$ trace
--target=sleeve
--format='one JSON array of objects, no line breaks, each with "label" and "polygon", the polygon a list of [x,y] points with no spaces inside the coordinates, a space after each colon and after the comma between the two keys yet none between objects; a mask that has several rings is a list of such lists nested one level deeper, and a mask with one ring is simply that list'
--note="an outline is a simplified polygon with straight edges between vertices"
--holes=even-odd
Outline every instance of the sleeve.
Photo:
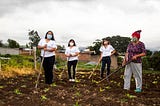
[{"label": "sleeve", "polygon": [[65,53],[66,54],[68,54],[68,48],[66,48]]},{"label": "sleeve", "polygon": [[102,45],[99,50],[100,52],[104,52],[103,51]]},{"label": "sleeve", "polygon": [[52,47],[57,49],[57,46],[55,41],[54,40]]},{"label": "sleeve", "polygon": [[43,44],[42,39],[41,39],[38,44],[38,46],[43,46]]},{"label": "sleeve", "polygon": [[129,43],[126,50],[126,53],[128,53],[130,47],[130,43]]},{"label": "sleeve", "polygon": [[110,47],[111,52],[115,50],[111,44]]},{"label": "sleeve", "polygon": [[80,53],[79,52],[81,51],[77,48],[79,47],[76,47],[76,52]]},{"label": "sleeve", "polygon": [[142,52],[142,53],[146,53],[146,51],[144,43],[142,43],[142,48],[141,46]]}]

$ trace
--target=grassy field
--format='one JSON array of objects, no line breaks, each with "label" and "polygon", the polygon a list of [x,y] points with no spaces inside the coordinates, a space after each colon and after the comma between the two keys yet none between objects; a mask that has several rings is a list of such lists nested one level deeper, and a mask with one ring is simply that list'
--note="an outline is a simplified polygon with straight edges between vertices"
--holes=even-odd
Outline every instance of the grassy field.
[{"label": "grassy field", "polygon": [[[40,66],[40,62],[37,62],[37,70],[34,70],[34,63],[33,56],[28,56],[14,55],[10,56],[12,55],[1,55],[1,57],[7,57],[11,59],[7,60],[1,60],[1,70],[0,75],[3,77],[1,78],[5,77],[9,77],[17,75],[34,74],[36,73]],[[93,71],[93,69],[97,66],[95,65],[87,64],[87,62],[83,62],[79,61],[77,65],[77,70],[84,70]],[[65,69],[66,71],[67,67],[67,62],[62,60],[58,58],[56,61],[57,61],[56,65],[59,70]],[[160,72],[160,71],[147,70],[143,70],[144,75],[146,73],[159,74]],[[98,65],[97,70],[100,70],[100,66],[102,65]],[[110,70],[113,71],[115,71],[115,69]],[[124,69],[120,70],[123,71],[124,71]]]}]

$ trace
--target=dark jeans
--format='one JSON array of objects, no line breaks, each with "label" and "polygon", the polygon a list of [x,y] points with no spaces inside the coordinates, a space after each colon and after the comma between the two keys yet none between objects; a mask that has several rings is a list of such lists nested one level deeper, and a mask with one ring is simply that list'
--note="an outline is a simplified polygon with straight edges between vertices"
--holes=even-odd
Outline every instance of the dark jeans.
[{"label": "dark jeans", "polygon": [[[68,73],[69,79],[75,79],[75,75],[76,69],[75,71],[78,60],[73,60],[75,61],[68,61],[67,65],[68,69]],[[73,76],[71,76],[71,66],[73,69]]]},{"label": "dark jeans", "polygon": [[101,73],[100,75],[102,79],[103,78],[103,74],[107,63],[107,75],[111,74],[110,73],[110,70],[111,60],[110,56],[105,56],[107,57],[103,57],[102,60]]},{"label": "dark jeans", "polygon": [[55,60],[55,56],[50,56],[52,57],[45,57],[43,63],[44,72],[45,76],[45,83],[48,84],[52,84],[53,82],[53,67]]}]

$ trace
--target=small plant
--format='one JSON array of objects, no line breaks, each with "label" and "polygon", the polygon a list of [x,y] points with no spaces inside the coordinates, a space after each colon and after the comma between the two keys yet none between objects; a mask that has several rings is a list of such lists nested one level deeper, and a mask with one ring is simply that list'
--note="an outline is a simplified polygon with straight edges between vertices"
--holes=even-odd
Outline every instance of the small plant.
[{"label": "small plant", "polygon": [[126,96],[131,99],[136,98],[138,96],[132,95],[127,93]]},{"label": "small plant", "polygon": [[82,81],[80,79],[76,79],[75,82],[77,82],[77,83]]},{"label": "small plant", "polygon": [[104,89],[100,87],[100,92],[102,92],[106,89]]},{"label": "small plant", "polygon": [[4,88],[4,86],[0,86],[0,89]]},{"label": "small plant", "polygon": [[95,80],[92,80],[92,83],[94,83],[98,84],[99,82]]},{"label": "small plant", "polygon": [[84,74],[83,76],[82,74],[82,78],[85,78]]},{"label": "small plant", "polygon": [[121,85],[120,81],[117,85],[118,86],[120,87]]},{"label": "small plant", "polygon": [[158,82],[159,81],[153,81],[152,83],[156,85]]},{"label": "small plant", "polygon": [[122,104],[123,102],[127,102],[129,100],[125,98],[122,98],[121,100]]},{"label": "small plant", "polygon": [[77,92],[76,92],[75,96],[80,97],[81,95],[79,91]]},{"label": "small plant", "polygon": [[26,88],[26,85],[23,85],[20,87],[25,88]]},{"label": "small plant", "polygon": [[120,78],[123,79],[124,79],[124,75],[121,75]]},{"label": "small plant", "polygon": [[56,87],[57,86],[56,83],[54,83],[49,86],[53,87]]},{"label": "small plant", "polygon": [[80,106],[79,102],[77,100],[76,103],[72,106]]},{"label": "small plant", "polygon": [[41,100],[47,100],[47,99],[46,95],[41,95]]},{"label": "small plant", "polygon": [[18,95],[22,94],[19,89],[16,89],[15,88],[14,93]]},{"label": "small plant", "polygon": [[46,88],[43,90],[45,93],[49,91],[49,88]]},{"label": "small plant", "polygon": [[106,86],[108,87],[104,87],[109,90],[110,89],[112,88],[110,86]]}]

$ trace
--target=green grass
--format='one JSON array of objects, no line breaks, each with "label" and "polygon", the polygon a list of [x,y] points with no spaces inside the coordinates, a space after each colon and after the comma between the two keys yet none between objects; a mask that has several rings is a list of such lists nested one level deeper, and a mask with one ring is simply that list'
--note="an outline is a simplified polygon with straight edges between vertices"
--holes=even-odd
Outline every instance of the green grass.
[{"label": "green grass", "polygon": [[154,70],[143,70],[143,74],[160,74],[160,71]]},{"label": "green grass", "polygon": [[1,60],[1,63],[2,69],[6,70],[4,69],[8,67],[22,68],[26,67],[29,68],[33,68],[34,67],[33,56],[29,56],[15,55],[11,55],[5,56],[7,55],[1,55],[1,57],[6,57],[11,59],[7,60]]},{"label": "green grass", "polygon": [[[1,60],[2,65],[2,69],[5,70],[7,70],[8,67],[19,68],[34,68],[33,56],[29,56],[15,55],[0,55],[2,57],[7,57],[11,59],[7,60]],[[88,62],[84,62],[78,61],[77,68],[77,70],[92,70],[97,66],[95,65],[85,64]],[[62,69],[67,69],[67,61],[65,60],[63,60],[57,57],[56,59],[57,65],[56,63],[57,67],[57,68]],[[143,74],[149,74],[147,73],[156,74],[160,74],[160,71],[156,70],[158,71],[154,70],[155,71],[151,70],[143,70]],[[37,66],[39,67],[40,63],[41,62],[37,62]],[[99,69],[100,69],[101,66],[100,65],[96,68]],[[124,71],[124,69],[123,69],[120,71]],[[111,70],[112,72],[116,70]]]}]

